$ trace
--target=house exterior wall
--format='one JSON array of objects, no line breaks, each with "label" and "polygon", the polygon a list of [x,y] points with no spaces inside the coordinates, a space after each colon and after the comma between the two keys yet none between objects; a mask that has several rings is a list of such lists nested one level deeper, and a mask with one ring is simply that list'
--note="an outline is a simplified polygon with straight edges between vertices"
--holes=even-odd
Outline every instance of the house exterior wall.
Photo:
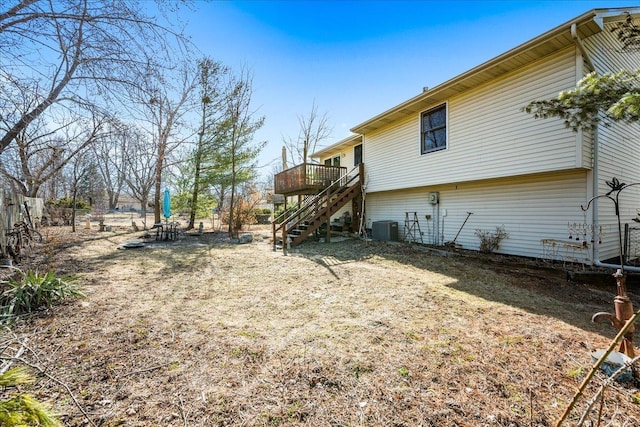
[{"label": "house exterior wall", "polygon": [[365,135],[365,161],[368,173],[368,191],[374,192],[521,175],[590,167],[589,150],[585,150],[582,139],[563,125],[559,119],[535,120],[521,109],[532,100],[551,98],[562,90],[574,87],[577,79],[576,50],[571,48],[508,75],[490,84],[475,88],[447,101],[448,149],[420,155],[420,115],[413,115],[373,133]]},{"label": "house exterior wall", "polygon": [[[132,196],[123,193],[119,196],[117,209],[122,212],[136,211],[140,211],[142,207],[140,202]],[[150,202],[152,199],[150,196]]]},{"label": "house exterior wall", "polygon": [[320,158],[320,164],[324,164],[325,160],[332,159],[337,156],[340,156],[340,166],[347,168],[347,171],[351,171],[357,165],[354,165],[354,147],[343,147],[330,152],[331,154],[324,156]]},{"label": "house exterior wall", "polygon": [[[479,249],[480,242],[475,230],[493,231],[503,224],[510,237],[502,243],[498,252],[531,257],[548,257],[580,262],[590,259],[591,236],[586,245],[569,238],[569,224],[587,224],[587,214],[580,208],[589,197],[588,178],[592,164],[592,137],[568,130],[560,119],[537,120],[521,109],[532,100],[553,98],[562,90],[574,87],[581,74],[580,58],[575,49],[571,47],[489,84],[471,90],[448,100],[448,146],[446,150],[420,155],[419,114],[365,136],[365,161],[368,181],[366,201],[366,215],[367,227],[377,220],[394,220],[399,222],[399,235],[404,236],[406,212],[417,212],[424,242],[440,244],[453,240],[469,212],[473,212],[455,242],[468,249]],[[428,203],[427,193],[439,192],[440,203],[434,207]]]},{"label": "house exterior wall", "polygon": [[[598,168],[592,177],[595,181],[594,186],[598,195],[606,194],[610,189],[605,182],[615,177],[627,184],[640,182],[640,125],[624,123],[608,123],[599,125],[596,132],[597,144]],[[585,40],[584,44],[588,51],[596,70],[600,73],[640,69],[640,56],[637,51],[622,51],[620,43],[611,31],[613,23],[607,23],[603,31]],[[619,256],[619,246],[617,233],[617,221],[613,203],[607,199],[599,199],[589,215],[596,215],[595,223],[599,226],[616,231],[608,234],[600,246],[598,256],[602,261]],[[640,186],[630,188],[621,193],[620,202],[621,221],[635,227],[640,225],[632,221],[640,208]]]},{"label": "house exterior wall", "polygon": [[[320,158],[320,163],[324,164],[325,160],[332,159],[337,156],[340,156],[340,166],[347,168],[347,172],[352,174],[357,172],[359,170],[353,170],[358,165],[354,165],[354,146],[361,144],[358,142],[352,146],[339,148]],[[343,217],[347,211],[351,217],[353,215],[352,203],[348,203],[341,208],[332,216],[332,220]]]},{"label": "house exterior wall", "polygon": [[[640,182],[640,124],[608,123],[591,132],[570,130],[557,118],[537,120],[521,109],[531,101],[554,98],[563,90],[572,89],[589,70],[589,59],[599,72],[640,69],[640,55],[636,52],[621,52],[619,43],[611,31],[612,23],[607,23],[601,32],[582,40],[589,54],[585,57],[576,46],[571,46],[489,82],[425,107],[424,111],[447,103],[447,149],[420,154],[420,113],[408,115],[374,131],[369,131],[362,135],[366,179],[366,227],[371,228],[374,221],[393,220],[398,222],[400,238],[404,235],[406,214],[411,221],[415,211],[419,220],[423,242],[441,244],[453,239],[469,212],[473,213],[455,242],[467,248],[478,249],[480,241],[474,234],[475,230],[492,230],[503,224],[509,235],[498,252],[527,256],[589,262],[613,257],[618,255],[617,223],[612,204],[602,198],[587,213],[581,209],[592,196],[610,191],[605,182],[614,176],[626,183]],[[622,222],[640,226],[632,221],[640,209],[640,185],[624,192],[621,201]],[[439,192],[439,205],[430,205],[427,197],[430,192]],[[342,165],[353,164],[353,150],[340,149],[350,157]]]},{"label": "house exterior wall", "polygon": [[[370,229],[373,222],[387,220],[398,221],[399,239],[404,236],[406,212],[410,212],[409,219],[413,220],[413,211],[417,214],[424,243],[445,243],[453,240],[469,212],[473,212],[455,242],[467,249],[479,249],[479,239],[475,235],[476,230],[495,231],[495,228],[503,225],[509,235],[497,252],[530,257],[544,257],[546,251],[559,252],[557,258],[581,262],[589,255],[587,250],[576,250],[573,246],[582,245],[582,238],[576,242],[576,234],[569,240],[568,223],[584,224],[586,215],[580,208],[587,198],[586,177],[587,171],[564,172],[436,186],[384,192],[366,193],[366,224]],[[426,196],[431,192],[439,192],[439,205],[430,205]],[[542,239],[553,240],[556,244],[555,248],[543,246]],[[430,215],[431,219],[427,220],[425,215]],[[433,237],[436,229],[438,237]]]}]

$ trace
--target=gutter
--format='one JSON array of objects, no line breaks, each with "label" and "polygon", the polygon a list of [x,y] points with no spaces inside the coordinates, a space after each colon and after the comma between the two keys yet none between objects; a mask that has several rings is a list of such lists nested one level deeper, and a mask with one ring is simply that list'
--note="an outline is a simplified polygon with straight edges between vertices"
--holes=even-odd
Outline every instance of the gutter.
[{"label": "gutter", "polygon": [[595,68],[591,60],[587,51],[582,42],[582,41],[577,33],[577,27],[576,23],[572,23],[570,28],[572,39],[573,37],[574,42],[580,51],[582,56],[586,62],[589,67],[591,71],[595,71]]}]

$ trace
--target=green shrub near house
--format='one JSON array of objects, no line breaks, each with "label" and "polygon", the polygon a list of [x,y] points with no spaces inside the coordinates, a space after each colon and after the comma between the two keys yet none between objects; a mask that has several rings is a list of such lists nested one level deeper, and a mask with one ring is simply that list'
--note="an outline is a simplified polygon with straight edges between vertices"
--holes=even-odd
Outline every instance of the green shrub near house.
[{"label": "green shrub near house", "polygon": [[257,208],[255,209],[254,210],[254,215],[258,224],[270,224],[271,210],[267,208]]}]

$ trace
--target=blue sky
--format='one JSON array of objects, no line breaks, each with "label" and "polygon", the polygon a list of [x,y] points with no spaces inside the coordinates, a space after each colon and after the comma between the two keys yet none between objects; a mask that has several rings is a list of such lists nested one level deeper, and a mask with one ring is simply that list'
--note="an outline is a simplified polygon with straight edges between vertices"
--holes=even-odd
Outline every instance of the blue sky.
[{"label": "blue sky", "polygon": [[189,22],[186,31],[201,52],[237,70],[244,66],[253,72],[254,106],[258,114],[266,117],[265,125],[256,135],[257,140],[268,141],[260,160],[264,176],[272,170],[268,163],[279,161],[284,136],[294,138],[298,135],[298,116],[308,116],[314,101],[320,114],[326,113],[333,131],[324,145],[329,145],[349,135],[352,127],[420,93],[424,86],[433,87],[594,8],[634,6],[626,1],[323,1],[255,1],[196,1],[193,13],[183,17]]}]

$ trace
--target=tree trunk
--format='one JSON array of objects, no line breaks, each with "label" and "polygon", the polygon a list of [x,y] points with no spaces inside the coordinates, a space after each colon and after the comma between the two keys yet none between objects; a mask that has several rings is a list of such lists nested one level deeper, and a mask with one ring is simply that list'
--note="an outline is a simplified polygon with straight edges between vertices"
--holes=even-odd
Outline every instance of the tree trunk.
[{"label": "tree trunk", "polygon": [[145,197],[140,201],[141,203],[141,220],[144,226],[144,229],[147,230],[148,228],[146,224],[147,212],[148,199],[149,198]]},{"label": "tree trunk", "polygon": [[197,154],[196,152],[195,166],[194,183],[192,196],[190,209],[191,211],[188,225],[187,230],[193,229],[195,225],[195,220],[197,209],[197,205],[199,190],[200,173],[201,163],[201,151],[199,147]]},{"label": "tree trunk", "polygon": [[157,224],[162,222],[160,213],[161,199],[162,172],[164,160],[164,149],[160,143],[158,150],[158,160],[156,166],[155,192],[154,199],[154,223]]},{"label": "tree trunk", "polygon": [[40,184],[33,184],[28,190],[26,195],[29,197],[37,197],[37,194],[40,188]]},{"label": "tree trunk", "polygon": [[235,142],[234,145],[231,157],[231,192],[229,212],[229,236],[233,239],[234,213],[235,204],[236,182],[236,175]]},{"label": "tree trunk", "polygon": [[107,190],[109,201],[109,209],[112,210],[116,209],[117,207],[119,197],[119,193],[115,191],[109,190]]},{"label": "tree trunk", "polygon": [[77,190],[76,185],[74,184],[72,200],[72,214],[71,218],[72,232],[75,233],[76,231],[76,210]]},{"label": "tree trunk", "polygon": [[229,209],[228,232],[230,237],[233,238],[234,213],[235,201],[235,176],[232,180],[230,200]]}]

